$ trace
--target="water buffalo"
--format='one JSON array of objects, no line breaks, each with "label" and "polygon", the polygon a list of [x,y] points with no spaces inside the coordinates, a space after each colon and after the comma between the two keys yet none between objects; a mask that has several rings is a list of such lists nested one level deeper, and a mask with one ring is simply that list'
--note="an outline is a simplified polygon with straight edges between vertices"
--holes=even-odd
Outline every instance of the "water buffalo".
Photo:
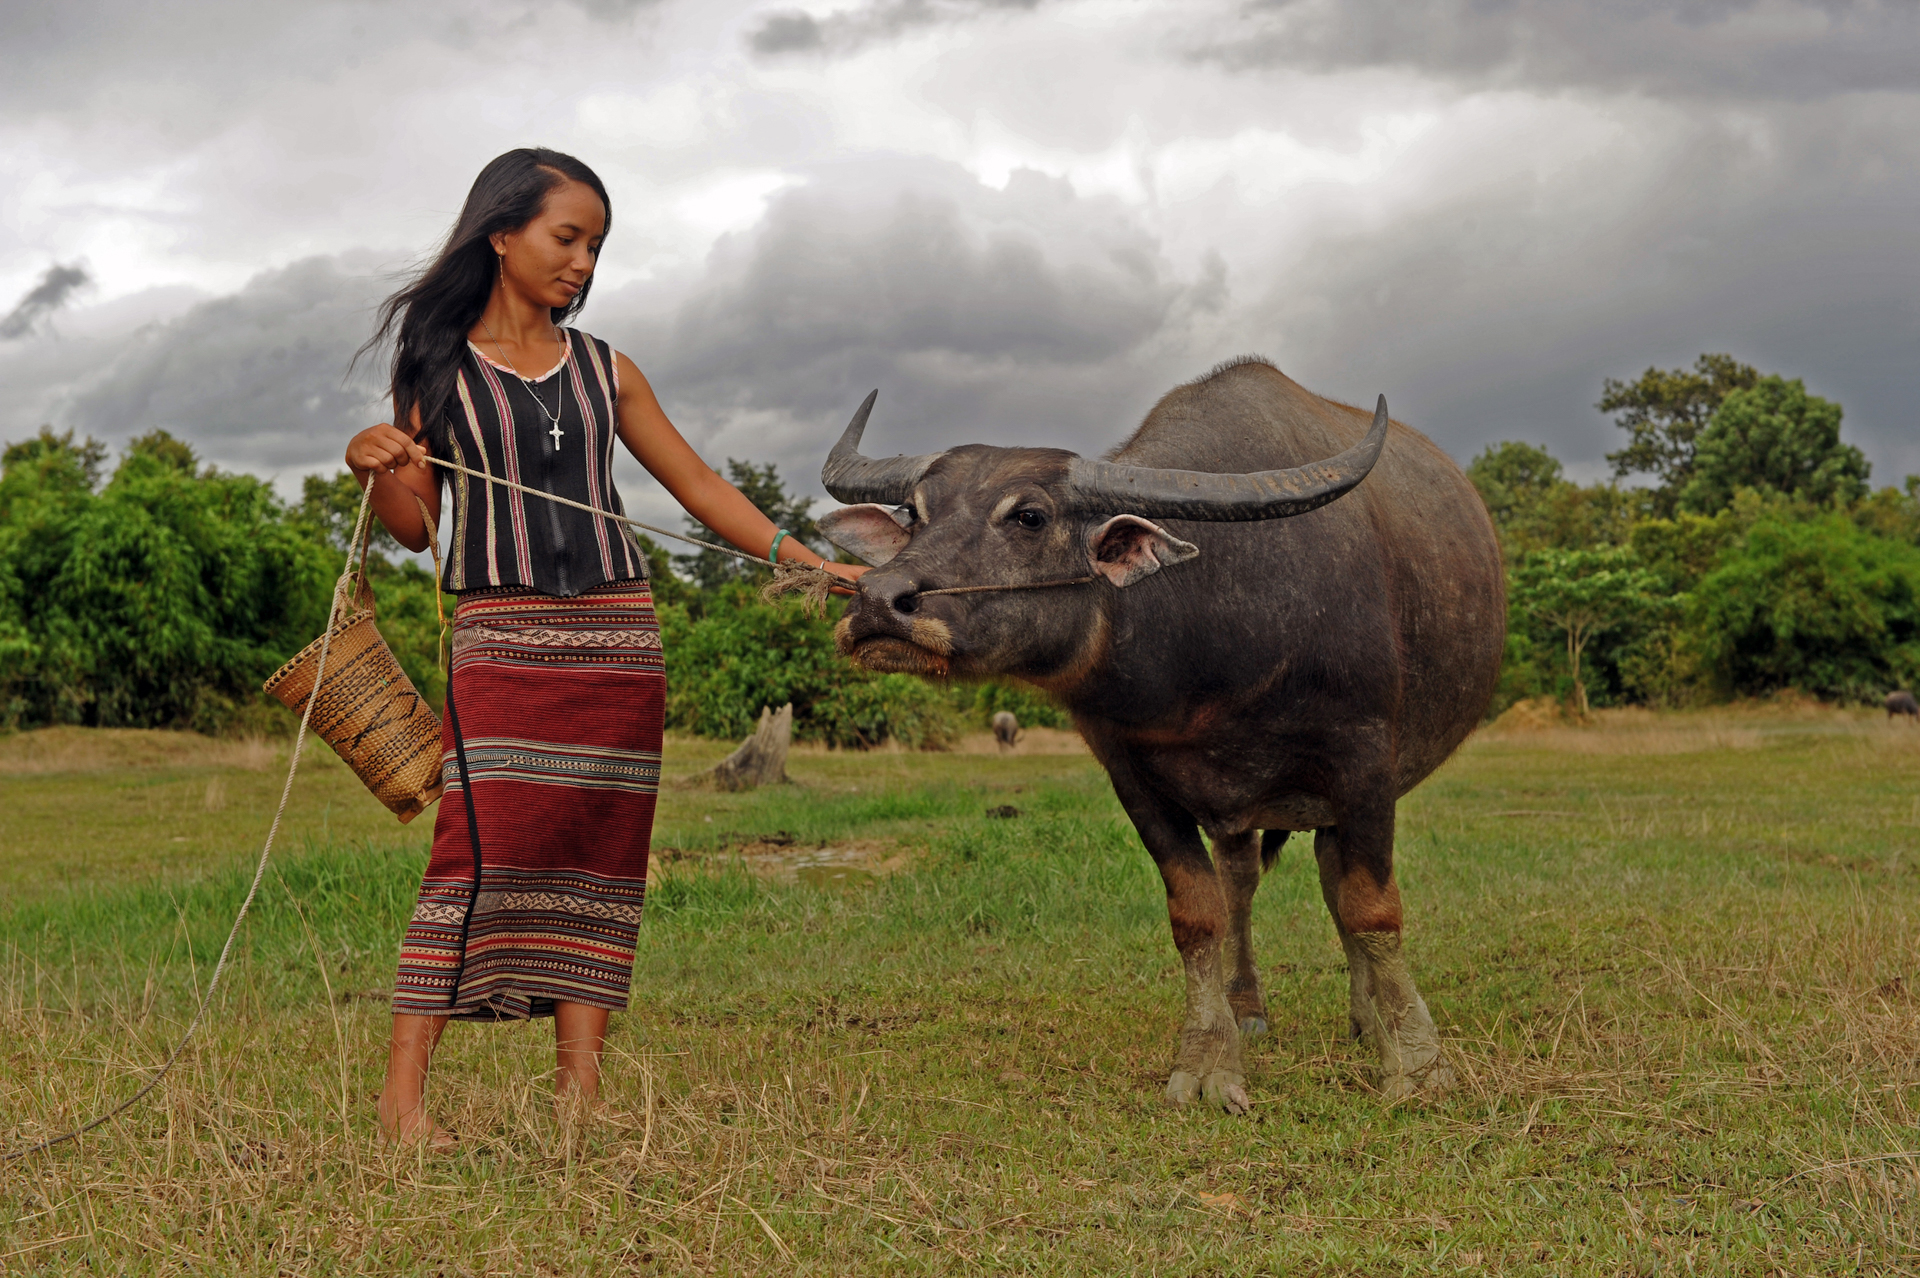
[{"label": "water buffalo", "polygon": [[1903,715],[1920,719],[1920,703],[1911,691],[1897,690],[1886,695],[1884,705],[1890,721],[1897,715]]},{"label": "water buffalo", "polygon": [[1020,737],[1020,728],[1017,718],[1012,712],[1003,710],[995,713],[992,717],[991,724],[993,733],[1001,753],[1005,753],[1013,749]]},{"label": "water buffalo", "polygon": [[828,537],[874,564],[836,629],[840,649],[864,668],[945,677],[1015,676],[1052,693],[1071,713],[1164,878],[1173,939],[1186,971],[1186,1013],[1167,1098],[1246,1110],[1241,1040],[1267,1030],[1267,1012],[1249,938],[1252,895],[1291,831],[1312,829],[1321,885],[1349,963],[1352,1030],[1377,1052],[1380,1089],[1391,1098],[1445,1089],[1453,1078],[1402,952],[1402,905],[1393,870],[1396,801],[1443,762],[1482,717],[1493,690],[1504,642],[1504,582],[1499,548],[1481,500],[1451,460],[1423,436],[1388,419],[1384,396],[1374,416],[1308,393],[1262,358],[1244,357],[1168,393],[1107,462],[1049,448],[964,445],[934,455],[870,459],[857,451],[875,397],[862,405],[822,471],[826,490],[851,506],[820,521]]}]

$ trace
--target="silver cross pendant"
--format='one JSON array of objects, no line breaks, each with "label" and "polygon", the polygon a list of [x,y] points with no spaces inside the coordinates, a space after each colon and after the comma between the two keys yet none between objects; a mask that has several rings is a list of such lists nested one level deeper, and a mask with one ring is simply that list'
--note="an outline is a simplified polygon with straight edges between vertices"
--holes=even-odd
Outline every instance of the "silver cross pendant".
[{"label": "silver cross pendant", "polygon": [[556,451],[558,451],[563,433],[556,421],[548,433],[553,437]]}]

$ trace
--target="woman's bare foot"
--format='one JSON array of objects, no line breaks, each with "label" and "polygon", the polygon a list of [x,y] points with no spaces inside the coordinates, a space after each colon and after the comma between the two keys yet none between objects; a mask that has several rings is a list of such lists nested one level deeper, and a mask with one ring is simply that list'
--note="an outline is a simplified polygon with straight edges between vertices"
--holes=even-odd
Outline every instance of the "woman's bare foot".
[{"label": "woman's bare foot", "polygon": [[440,1127],[419,1106],[397,1114],[384,1095],[377,1104],[376,1109],[382,1135],[387,1143],[402,1147],[417,1147],[436,1152],[453,1149],[460,1143],[457,1134]]}]

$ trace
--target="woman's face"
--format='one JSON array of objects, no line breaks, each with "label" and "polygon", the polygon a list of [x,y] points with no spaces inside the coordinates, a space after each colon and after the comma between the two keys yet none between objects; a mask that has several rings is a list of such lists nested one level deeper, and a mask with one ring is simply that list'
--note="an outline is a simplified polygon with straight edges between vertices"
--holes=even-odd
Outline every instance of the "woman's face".
[{"label": "woman's face", "polygon": [[597,194],[584,184],[567,179],[548,194],[542,211],[518,231],[497,233],[490,238],[497,252],[501,253],[505,280],[537,304],[555,309],[568,305],[591,278],[605,231],[607,214]]}]

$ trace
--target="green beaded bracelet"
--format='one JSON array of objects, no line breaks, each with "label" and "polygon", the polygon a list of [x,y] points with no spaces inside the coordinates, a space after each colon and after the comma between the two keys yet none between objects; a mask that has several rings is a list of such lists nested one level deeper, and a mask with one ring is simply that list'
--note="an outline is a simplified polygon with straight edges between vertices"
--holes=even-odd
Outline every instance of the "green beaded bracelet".
[{"label": "green beaded bracelet", "polygon": [[781,541],[790,535],[785,529],[777,529],[769,553],[769,563],[778,563],[778,551]]}]

